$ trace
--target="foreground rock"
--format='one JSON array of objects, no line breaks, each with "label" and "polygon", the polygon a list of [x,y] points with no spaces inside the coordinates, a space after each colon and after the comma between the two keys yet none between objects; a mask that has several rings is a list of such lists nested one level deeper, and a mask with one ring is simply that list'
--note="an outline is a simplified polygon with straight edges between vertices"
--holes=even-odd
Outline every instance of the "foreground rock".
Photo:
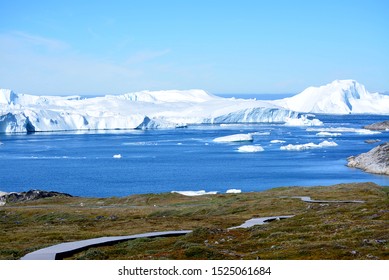
[{"label": "foreground rock", "polygon": [[51,197],[73,197],[69,194],[51,191],[31,190],[30,190],[26,192],[15,193],[11,193],[3,194],[0,198],[0,205],[4,205],[6,203],[18,202],[27,201],[37,200],[39,199]]},{"label": "foreground rock", "polygon": [[365,129],[374,130],[389,130],[389,120],[381,122],[380,122],[365,126],[364,127]]},{"label": "foreground rock", "polygon": [[380,145],[376,147],[365,153],[363,153],[357,156],[352,156],[348,158],[348,162],[347,167],[353,167],[358,168],[370,173],[378,174],[389,175],[389,142]]}]

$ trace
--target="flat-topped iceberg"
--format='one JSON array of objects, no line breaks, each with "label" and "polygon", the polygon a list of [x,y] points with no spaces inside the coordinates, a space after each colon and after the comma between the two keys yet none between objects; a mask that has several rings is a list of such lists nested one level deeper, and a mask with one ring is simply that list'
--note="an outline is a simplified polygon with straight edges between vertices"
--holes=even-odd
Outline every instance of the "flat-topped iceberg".
[{"label": "flat-topped iceberg", "polygon": [[264,148],[262,146],[258,145],[245,145],[243,146],[242,146],[238,148],[238,152],[247,153],[251,153],[260,152],[264,151]]},{"label": "flat-topped iceberg", "polygon": [[37,96],[25,94],[18,94],[10,90],[0,89],[0,132],[12,133],[19,132],[82,130],[127,129],[154,129],[184,127],[188,124],[220,124],[243,123],[284,123],[288,120],[301,118],[301,114],[278,106],[269,102],[250,99],[223,98],[208,93],[202,90],[187,90],[145,91],[120,95],[109,95],[91,98],[82,98],[78,96]]},{"label": "flat-topped iceberg", "polygon": [[248,133],[250,134],[237,134],[225,136],[215,138],[213,141],[214,142],[220,143],[237,142],[249,142],[253,141],[253,137],[252,134]]}]

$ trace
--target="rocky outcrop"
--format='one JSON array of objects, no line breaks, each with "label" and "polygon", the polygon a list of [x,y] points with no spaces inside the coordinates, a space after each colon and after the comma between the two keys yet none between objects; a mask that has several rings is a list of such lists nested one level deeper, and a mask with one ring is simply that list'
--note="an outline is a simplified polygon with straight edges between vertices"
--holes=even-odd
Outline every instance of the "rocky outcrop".
[{"label": "rocky outcrop", "polygon": [[17,192],[4,194],[0,197],[0,205],[4,205],[6,203],[10,203],[26,201],[38,200],[39,199],[51,197],[73,197],[69,194],[51,191],[31,190],[30,190],[26,192],[15,193]]},{"label": "rocky outcrop", "polygon": [[389,130],[389,120],[381,122],[380,122],[365,126],[363,128],[371,130]]},{"label": "rocky outcrop", "polygon": [[389,142],[380,145],[376,147],[365,153],[363,153],[357,156],[352,156],[348,158],[348,162],[347,167],[353,167],[358,168],[370,173],[378,174],[389,175]]}]

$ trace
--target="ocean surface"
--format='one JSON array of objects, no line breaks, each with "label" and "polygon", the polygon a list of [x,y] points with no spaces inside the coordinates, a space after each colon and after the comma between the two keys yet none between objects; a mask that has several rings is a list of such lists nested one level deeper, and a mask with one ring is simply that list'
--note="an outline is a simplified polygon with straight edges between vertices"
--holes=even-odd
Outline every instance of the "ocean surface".
[{"label": "ocean surface", "polygon": [[[373,175],[359,170],[346,167],[347,157],[365,152],[377,145],[389,140],[389,131],[376,134],[368,134],[366,130],[359,130],[365,125],[388,119],[388,116],[354,115],[339,116],[315,115],[324,123],[324,127],[290,127],[280,124],[216,125],[206,125],[190,126],[186,128],[157,130],[93,131],[0,135],[0,192],[25,191],[31,189],[53,190],[80,196],[107,197],[146,193],[158,193],[176,191],[216,191],[223,193],[230,189],[239,189],[243,192],[259,191],[282,186],[312,186],[351,182],[374,182],[380,185],[389,185],[389,176]],[[253,133],[254,139],[253,143],[214,143],[214,138],[237,133]],[[310,143],[319,144],[324,141],[335,142],[337,146],[324,147],[302,150],[284,150],[279,148],[290,144],[295,145]],[[248,153],[239,152],[238,148],[244,145],[260,145],[264,150],[260,152]],[[364,143],[371,138],[382,141],[372,144]],[[271,140],[281,140],[285,143],[272,143]]]}]

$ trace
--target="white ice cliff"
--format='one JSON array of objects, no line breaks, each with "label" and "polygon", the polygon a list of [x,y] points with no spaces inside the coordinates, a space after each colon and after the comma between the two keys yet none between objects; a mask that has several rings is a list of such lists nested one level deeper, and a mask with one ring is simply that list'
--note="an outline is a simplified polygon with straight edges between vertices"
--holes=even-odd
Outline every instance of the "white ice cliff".
[{"label": "white ice cliff", "polygon": [[202,90],[195,90],[179,91],[175,90],[165,91],[145,91],[120,95],[109,95],[101,97],[83,98],[76,96],[61,97],[57,96],[37,96],[26,94],[18,94],[6,89],[0,89],[0,132],[12,133],[20,132],[54,131],[77,130],[126,129],[173,128],[184,126],[188,124],[233,123],[285,122],[291,119],[296,119],[300,117],[298,113],[264,101],[228,98],[222,98],[209,94]]},{"label": "white ice cliff", "polygon": [[342,114],[389,114],[389,96],[378,93],[371,93],[366,90],[365,87],[354,80],[336,80],[331,83],[320,87],[309,87],[302,92],[292,97],[279,100],[272,101],[273,104],[298,112],[309,113]]}]

